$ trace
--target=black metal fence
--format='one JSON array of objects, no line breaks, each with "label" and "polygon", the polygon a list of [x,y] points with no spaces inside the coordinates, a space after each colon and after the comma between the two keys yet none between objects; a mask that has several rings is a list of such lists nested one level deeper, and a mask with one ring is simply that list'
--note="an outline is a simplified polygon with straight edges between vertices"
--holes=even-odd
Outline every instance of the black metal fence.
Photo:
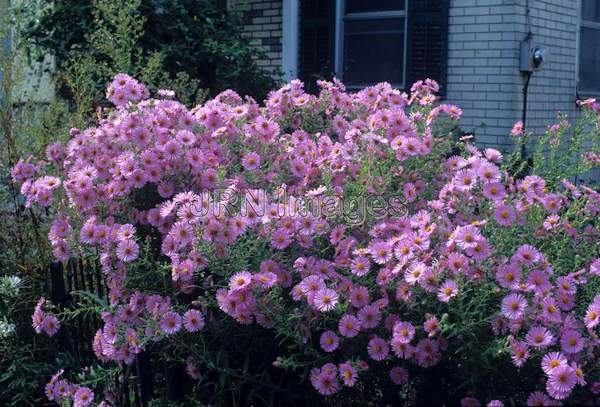
[{"label": "black metal fence", "polygon": [[[80,293],[103,300],[107,300],[108,290],[104,276],[100,268],[97,264],[86,262],[80,259],[72,259],[65,264],[56,261],[49,266],[50,282],[50,298],[53,304],[63,309],[70,309],[75,306]],[[137,406],[146,406],[153,396],[153,382],[154,374],[152,368],[151,357],[148,351],[144,351],[137,356],[133,365],[128,366],[122,365],[114,383],[114,405],[126,407]],[[102,327],[101,321],[97,315],[90,313],[80,313],[62,327],[57,336],[61,352],[67,352],[74,362],[74,366],[82,368],[91,365],[97,360],[93,352],[92,343],[96,331]],[[182,395],[176,390],[181,387],[175,379],[168,390],[169,398],[177,399]],[[184,371],[179,367],[173,375],[178,375]]]}]

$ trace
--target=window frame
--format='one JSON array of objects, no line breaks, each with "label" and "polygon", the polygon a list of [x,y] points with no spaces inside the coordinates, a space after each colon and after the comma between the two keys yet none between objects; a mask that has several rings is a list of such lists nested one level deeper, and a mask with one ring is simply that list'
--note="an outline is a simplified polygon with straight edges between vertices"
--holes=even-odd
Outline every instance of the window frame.
[{"label": "window frame", "polygon": [[[404,18],[403,52],[402,83],[391,83],[392,86],[400,89],[404,89],[407,81],[407,68],[408,26],[410,0],[405,0],[404,6],[404,10],[379,11],[373,12],[345,13],[345,6],[346,0],[335,0],[335,4],[334,57],[334,70],[336,77],[343,82],[344,44],[344,22],[348,20],[353,21],[369,19]],[[375,84],[346,85],[349,90],[360,90]]]},{"label": "window frame", "polygon": [[600,89],[581,89],[581,77],[580,73],[582,62],[581,54],[582,48],[582,34],[583,28],[589,28],[597,30],[600,34],[600,22],[584,19],[584,13],[583,0],[578,3],[578,15],[579,15],[576,40],[576,80],[577,94],[584,96],[595,96],[600,95]]}]

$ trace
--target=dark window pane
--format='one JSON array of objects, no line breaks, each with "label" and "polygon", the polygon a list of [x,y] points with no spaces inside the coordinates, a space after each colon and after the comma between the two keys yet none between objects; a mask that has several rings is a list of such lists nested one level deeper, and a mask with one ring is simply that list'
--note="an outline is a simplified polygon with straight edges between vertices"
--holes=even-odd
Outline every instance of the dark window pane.
[{"label": "dark window pane", "polygon": [[600,0],[583,0],[582,9],[582,19],[590,21],[600,22]]},{"label": "dark window pane", "polygon": [[330,10],[333,10],[332,4],[327,1],[319,0],[301,0],[300,3],[301,18],[304,19],[311,18],[309,19],[320,18],[328,18]]},{"label": "dark window pane", "polygon": [[346,85],[353,86],[367,85],[385,81],[395,84],[403,84],[404,46],[404,18],[394,18],[392,19],[380,19],[345,21],[345,28],[343,64],[344,66],[343,79]]},{"label": "dark window pane", "polygon": [[404,10],[405,6],[405,0],[346,0],[345,12],[348,13],[376,12],[381,11]]},{"label": "dark window pane", "polygon": [[581,31],[580,52],[579,75],[579,87],[581,91],[600,91],[600,30],[586,27],[582,27]]}]

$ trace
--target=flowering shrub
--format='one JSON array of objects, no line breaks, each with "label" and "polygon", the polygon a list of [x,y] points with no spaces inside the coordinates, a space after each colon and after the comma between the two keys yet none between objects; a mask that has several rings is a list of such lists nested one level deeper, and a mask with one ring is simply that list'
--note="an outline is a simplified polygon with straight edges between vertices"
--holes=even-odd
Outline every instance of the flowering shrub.
[{"label": "flowering shrub", "polygon": [[[437,83],[429,80],[415,83],[409,96],[383,83],[350,95],[339,82],[321,82],[319,96],[304,93],[301,81],[294,81],[269,95],[264,107],[229,90],[190,110],[174,100],[170,91],[160,91],[157,99],[149,99],[147,89],[131,77],[118,74],[108,88],[107,97],[117,108],[102,114],[97,128],[72,129],[69,144],[48,146],[47,161],[21,160],[11,172],[29,205],[54,208],[54,219],[48,235],[56,258],[64,262],[73,256],[99,258],[109,289],[109,301],[101,311],[103,326],[93,338],[93,349],[101,363],[131,364],[152,342],[173,343],[192,378],[199,381],[215,365],[195,358],[204,344],[201,337],[234,319],[243,333],[257,323],[289,346],[273,363],[308,379],[318,394],[340,398],[359,393],[414,402],[460,400],[465,405],[513,403],[539,405],[596,400],[600,391],[598,356],[600,313],[599,192],[563,180],[561,189],[548,190],[544,179],[533,174],[517,180],[502,168],[503,155],[495,149],[481,150],[452,136],[462,110],[454,105],[436,104]],[[88,388],[54,377],[46,389],[49,400],[71,399],[81,407],[101,398]],[[45,314],[43,298],[34,312],[34,328],[51,335],[61,326],[52,314]],[[597,105],[585,104],[587,124],[598,132]]]}]

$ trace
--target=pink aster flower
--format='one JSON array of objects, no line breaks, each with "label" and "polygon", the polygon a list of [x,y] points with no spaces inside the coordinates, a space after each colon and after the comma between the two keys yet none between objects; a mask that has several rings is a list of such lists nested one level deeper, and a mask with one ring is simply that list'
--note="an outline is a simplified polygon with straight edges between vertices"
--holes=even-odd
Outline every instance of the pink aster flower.
[{"label": "pink aster flower", "polygon": [[520,294],[513,293],[505,297],[502,301],[501,308],[503,315],[512,320],[517,320],[523,316],[527,307],[527,300]]},{"label": "pink aster flower", "polygon": [[545,393],[541,391],[537,391],[530,394],[527,400],[527,406],[533,407],[538,406],[549,406],[554,404],[552,399]]},{"label": "pink aster flower", "polygon": [[185,328],[188,332],[196,332],[202,329],[205,324],[204,317],[200,311],[194,309],[190,309],[184,314],[183,319],[183,324]]},{"label": "pink aster flower", "polygon": [[539,294],[543,293],[548,290],[552,287],[552,285],[549,280],[549,276],[544,271],[540,270],[535,270],[528,275],[526,281],[529,288],[535,292]]},{"label": "pink aster flower", "polygon": [[324,288],[316,292],[313,301],[315,306],[319,311],[324,312],[330,311],[334,309],[338,302],[338,295],[336,291],[328,288]]},{"label": "pink aster flower", "polygon": [[586,328],[591,329],[595,328],[600,322],[600,306],[594,304],[590,304],[584,316],[584,321]]},{"label": "pink aster flower", "polygon": [[[41,308],[45,299],[42,298],[36,307],[35,308],[34,312],[32,315],[32,325],[36,333],[39,334],[43,331],[43,326],[42,324],[44,320],[45,316],[45,314]],[[41,302],[42,305],[40,305],[40,302]]]},{"label": "pink aster flower", "polygon": [[464,397],[461,401],[461,407],[479,407],[482,405],[481,404],[478,399],[477,399],[473,397]]},{"label": "pink aster flower", "polygon": [[235,274],[230,278],[229,282],[229,286],[230,290],[242,290],[250,286],[252,282],[252,274],[246,271],[242,271]]},{"label": "pink aster flower", "polygon": [[529,351],[526,343],[514,339],[510,341],[511,353],[511,357],[513,364],[517,367],[522,367],[525,363],[529,356]]},{"label": "pink aster flower", "polygon": [[452,252],[448,257],[447,263],[450,270],[454,275],[463,274],[465,272],[469,261],[467,257],[462,253]]},{"label": "pink aster flower", "polygon": [[549,231],[553,230],[559,226],[560,221],[560,217],[557,215],[551,215],[547,217],[543,223],[543,224],[544,229]]},{"label": "pink aster flower", "polygon": [[533,347],[539,348],[543,348],[548,346],[552,344],[554,340],[552,333],[546,328],[541,326],[535,326],[530,328],[526,336],[526,340],[529,345]]},{"label": "pink aster flower", "polygon": [[198,366],[197,366],[191,359],[187,361],[185,370],[188,375],[189,376],[193,379],[197,380],[201,380],[202,376],[202,375]]},{"label": "pink aster flower", "polygon": [[359,334],[360,328],[360,320],[356,317],[349,314],[345,314],[340,320],[338,324],[338,329],[341,335],[345,337],[350,337],[348,338],[354,337]]},{"label": "pink aster flower", "polygon": [[478,228],[474,226],[470,225],[456,227],[455,235],[455,239],[459,246],[463,249],[473,248],[477,245],[477,241],[481,239],[481,234]]},{"label": "pink aster flower", "polygon": [[466,253],[474,260],[480,262],[488,258],[493,252],[492,247],[489,243],[484,237],[478,240],[473,248],[466,249]]},{"label": "pink aster flower", "polygon": [[398,302],[410,302],[413,298],[413,293],[411,289],[411,287],[407,282],[403,281],[397,284],[395,293],[395,297]]},{"label": "pink aster flower", "polygon": [[577,378],[573,368],[567,365],[561,365],[552,370],[550,373],[546,388],[550,396],[558,400],[566,399],[577,383]]},{"label": "pink aster flower", "polygon": [[339,365],[339,376],[345,386],[350,387],[354,386],[357,382],[358,376],[357,370],[348,362]]},{"label": "pink aster flower", "polygon": [[81,407],[86,406],[92,403],[94,399],[94,393],[89,388],[85,387],[79,387],[74,394],[74,407]]},{"label": "pink aster flower", "polygon": [[126,262],[130,262],[134,260],[138,257],[139,252],[139,248],[137,244],[132,240],[123,240],[119,242],[117,249],[117,256],[121,261]]},{"label": "pink aster flower", "polygon": [[410,343],[414,337],[415,333],[415,329],[413,325],[409,322],[400,321],[395,324],[393,328],[393,340],[402,343]]},{"label": "pink aster flower", "polygon": [[178,243],[180,247],[184,247],[193,241],[194,237],[194,233],[191,225],[183,220],[179,222],[175,223],[171,229],[170,234]]},{"label": "pink aster flower", "polygon": [[599,259],[595,259],[590,265],[589,272],[593,275],[600,276],[600,257]]},{"label": "pink aster flower", "polygon": [[416,351],[415,347],[409,344],[401,343],[392,338],[390,344],[393,351],[398,358],[406,359],[410,359],[416,355]]},{"label": "pink aster flower", "polygon": [[421,283],[429,269],[424,263],[419,261],[411,264],[411,266],[405,271],[404,278],[407,283],[411,285],[415,285]]},{"label": "pink aster flower", "polygon": [[563,202],[562,197],[556,194],[546,194],[542,200],[542,202],[547,211],[551,213],[551,214],[555,214],[558,213],[562,206]]},{"label": "pink aster flower", "polygon": [[245,154],[243,160],[242,158],[242,162],[244,169],[249,170],[254,170],[260,167],[261,161],[260,156],[255,152],[250,152],[246,154]]},{"label": "pink aster flower", "polygon": [[94,242],[95,232],[96,226],[94,223],[90,222],[86,222],[81,228],[79,234],[79,238],[81,242],[89,244],[93,244]]},{"label": "pink aster flower", "polygon": [[361,256],[354,259],[351,264],[351,270],[353,274],[360,277],[365,275],[369,273],[370,267],[370,263],[367,257]]},{"label": "pink aster flower", "polygon": [[517,287],[519,283],[521,278],[521,273],[520,268],[517,264],[509,263],[499,267],[498,271],[496,275],[496,279],[502,287],[510,289]]},{"label": "pink aster flower", "polygon": [[510,134],[514,137],[522,136],[524,132],[524,125],[522,121],[517,121],[513,126],[511,130]]},{"label": "pink aster flower", "polygon": [[277,283],[278,277],[274,272],[261,272],[256,274],[252,277],[255,282],[263,289],[267,289],[273,287]]},{"label": "pink aster flower", "polygon": [[555,369],[561,366],[567,366],[568,362],[564,355],[559,352],[551,352],[543,356],[541,363],[542,369],[546,375],[550,375]]},{"label": "pink aster flower", "polygon": [[542,312],[542,317],[543,321],[552,323],[556,323],[561,322],[561,315],[559,307],[557,305],[556,301],[553,297],[549,296],[544,298],[541,302]]},{"label": "pink aster flower", "polygon": [[414,184],[409,182],[404,184],[403,189],[403,195],[407,202],[413,202],[417,197],[417,190]]},{"label": "pink aster flower", "polygon": [[389,353],[389,347],[386,341],[379,337],[373,337],[369,342],[367,348],[368,353],[371,358],[375,360],[380,361],[386,359]]},{"label": "pink aster flower", "polygon": [[565,311],[569,311],[573,309],[575,305],[575,298],[574,294],[563,290],[558,290],[557,297],[558,306],[563,310]]},{"label": "pink aster flower", "polygon": [[391,369],[389,373],[390,378],[394,384],[399,385],[403,385],[407,383],[408,382],[409,374],[407,370],[401,367],[396,366]]},{"label": "pink aster flower", "polygon": [[340,390],[340,385],[338,380],[334,377],[330,377],[321,373],[318,373],[313,381],[311,377],[311,381],[315,388],[321,395],[328,396],[332,395],[336,393]]},{"label": "pink aster flower", "polygon": [[583,371],[581,367],[578,363],[574,362],[573,361],[570,365],[573,369],[576,377],[577,383],[577,384],[581,386],[585,386],[587,384]]},{"label": "pink aster flower", "polygon": [[437,296],[440,301],[445,302],[449,302],[451,298],[455,297],[458,293],[458,286],[454,280],[449,279],[444,282],[440,287],[438,291],[438,295]]},{"label": "pink aster flower", "polygon": [[321,374],[322,374],[327,377],[334,378],[335,378],[338,372],[336,365],[332,363],[327,363],[321,367]]},{"label": "pink aster flower", "polygon": [[340,243],[344,237],[344,234],[346,229],[345,225],[339,225],[334,227],[330,233],[329,237],[330,241],[333,245],[336,245]]},{"label": "pink aster flower", "polygon": [[290,236],[288,232],[285,228],[279,228],[272,233],[271,238],[271,244],[275,249],[282,250],[289,246],[291,242]]},{"label": "pink aster flower", "polygon": [[375,328],[379,323],[381,319],[381,315],[378,307],[374,305],[366,305],[359,310],[357,316],[360,321],[362,328],[368,329]]},{"label": "pink aster flower", "polygon": [[492,182],[484,185],[483,189],[483,193],[486,198],[495,201],[502,201],[506,195],[506,192],[504,187],[501,183],[497,182]]},{"label": "pink aster flower", "polygon": [[354,286],[350,291],[349,296],[349,300],[351,305],[356,308],[361,308],[369,303],[369,292],[367,288],[362,286]]},{"label": "pink aster flower", "polygon": [[455,186],[457,190],[462,191],[466,191],[471,190],[474,186],[477,180],[477,175],[473,170],[460,170],[456,175],[454,181]]},{"label": "pink aster flower", "polygon": [[54,383],[52,391],[52,395],[49,399],[59,402],[63,399],[72,395],[73,385],[65,380],[59,380]]},{"label": "pink aster flower", "polygon": [[497,223],[501,226],[508,227],[512,226],[515,222],[516,216],[514,209],[511,205],[505,204],[501,204],[495,207],[494,214],[494,218]]},{"label": "pink aster flower", "polygon": [[60,327],[60,323],[58,319],[53,315],[48,315],[42,320],[41,325],[41,327],[42,331],[46,333],[48,336],[53,336],[59,331]]},{"label": "pink aster flower", "polygon": [[389,243],[381,241],[377,241],[371,245],[369,251],[375,263],[382,265],[386,263],[392,259],[393,253],[392,248]]},{"label": "pink aster flower", "polygon": [[477,173],[481,180],[485,183],[495,183],[499,182],[501,177],[499,168],[495,165],[491,163],[483,161],[477,169]]},{"label": "pink aster flower", "polygon": [[290,163],[290,168],[292,173],[297,177],[301,178],[305,176],[307,172],[307,167],[305,163],[300,159],[296,159]]},{"label": "pink aster flower", "polygon": [[438,362],[440,357],[439,348],[436,341],[429,338],[426,338],[419,341],[416,347],[416,352],[417,362],[420,366],[425,367],[429,367],[434,366]]},{"label": "pink aster flower", "polygon": [[540,261],[541,256],[538,250],[532,246],[528,245],[521,245],[514,254],[514,258],[523,265],[530,266]]},{"label": "pink aster flower", "polygon": [[180,330],[182,321],[180,315],[171,311],[164,314],[160,321],[160,327],[163,332],[168,335],[172,335],[176,333]]},{"label": "pink aster flower", "polygon": [[484,151],[484,155],[486,159],[492,162],[497,162],[501,161],[503,157],[501,152],[495,149],[490,148],[486,148]]},{"label": "pink aster flower", "polygon": [[435,316],[430,316],[424,323],[423,328],[425,332],[432,336],[439,332],[440,328],[440,323],[437,317]]},{"label": "pink aster flower", "polygon": [[315,294],[319,291],[326,288],[325,282],[322,277],[315,275],[310,275],[302,280],[299,286],[301,292],[309,298],[314,298]]},{"label": "pink aster flower", "polygon": [[339,339],[336,334],[332,331],[324,331],[320,338],[320,345],[322,349],[326,352],[333,352],[338,348],[339,344]]},{"label": "pink aster flower", "polygon": [[63,156],[63,148],[61,143],[60,142],[56,142],[56,143],[49,144],[46,149],[46,155],[48,160],[58,162]]}]

